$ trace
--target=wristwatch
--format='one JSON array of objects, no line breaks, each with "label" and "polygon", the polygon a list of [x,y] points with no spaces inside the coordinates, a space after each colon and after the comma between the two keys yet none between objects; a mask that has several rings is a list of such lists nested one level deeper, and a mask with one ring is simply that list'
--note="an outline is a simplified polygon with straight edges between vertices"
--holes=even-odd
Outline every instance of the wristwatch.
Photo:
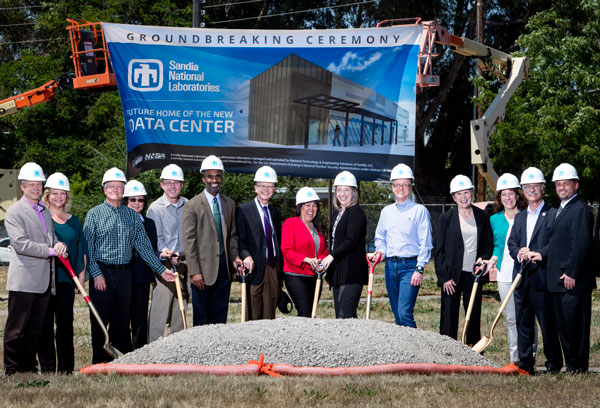
[{"label": "wristwatch", "polygon": [[421,274],[425,273],[424,272],[424,270],[423,266],[420,266],[420,265],[416,267],[416,272],[420,273]]}]

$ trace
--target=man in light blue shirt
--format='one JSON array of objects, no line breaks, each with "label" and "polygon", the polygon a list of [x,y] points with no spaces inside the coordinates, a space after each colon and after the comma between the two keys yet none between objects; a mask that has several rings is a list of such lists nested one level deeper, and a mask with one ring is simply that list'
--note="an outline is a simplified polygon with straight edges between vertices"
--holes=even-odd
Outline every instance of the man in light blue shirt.
[{"label": "man in light blue shirt", "polygon": [[[184,253],[182,231],[183,209],[187,199],[180,194],[184,184],[184,175],[182,169],[174,164],[169,164],[162,170],[160,186],[164,193],[161,197],[150,205],[146,215],[156,223],[158,247],[162,259],[170,258],[171,262],[178,267],[179,276],[182,280],[181,284],[184,309],[186,311],[189,298],[187,284],[187,265],[179,262],[179,255]],[[170,334],[183,330],[184,326],[177,299],[176,285],[172,282],[167,282],[159,277],[152,291],[151,305],[149,314],[148,341],[152,342],[163,336],[168,324]]]},{"label": "man in light blue shirt", "polygon": [[372,261],[378,256],[386,259],[385,272],[385,282],[392,310],[397,324],[403,326],[416,327],[413,314],[416,300],[421,283],[424,269],[430,258],[432,247],[431,224],[428,210],[422,205],[416,203],[409,198],[412,191],[414,177],[411,169],[406,164],[399,164],[392,169],[390,179],[396,202],[385,207],[381,212],[375,235],[376,252],[368,255]]}]

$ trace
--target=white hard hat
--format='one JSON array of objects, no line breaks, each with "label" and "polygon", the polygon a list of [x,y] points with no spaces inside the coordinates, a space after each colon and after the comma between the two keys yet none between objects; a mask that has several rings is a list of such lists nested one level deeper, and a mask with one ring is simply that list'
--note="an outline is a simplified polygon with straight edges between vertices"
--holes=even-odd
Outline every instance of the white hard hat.
[{"label": "white hard hat", "polygon": [[529,167],[522,173],[521,178],[521,182],[520,180],[521,185],[527,184],[540,183],[545,183],[545,179],[542,171],[535,167]]},{"label": "white hard hat", "polygon": [[402,163],[397,165],[392,169],[390,177],[390,181],[392,181],[396,179],[414,179],[413,173],[410,167]]},{"label": "white hard hat", "polygon": [[44,182],[46,179],[43,171],[41,167],[37,164],[33,162],[28,162],[23,165],[20,170],[18,176],[18,180],[33,181],[40,181]]},{"label": "white hard hat", "polygon": [[567,163],[563,163],[556,167],[554,171],[552,180],[553,182],[561,180],[579,180],[578,174],[575,168],[571,165]]},{"label": "white hard hat", "polygon": [[472,183],[470,179],[467,177],[463,175],[457,175],[451,180],[450,187],[450,193],[452,194],[459,191],[472,189],[474,188]]},{"label": "white hard hat", "polygon": [[499,178],[498,177],[496,190],[499,191],[503,190],[508,189],[520,188],[521,187],[518,180],[516,176],[510,173],[504,173]]},{"label": "white hard hat", "polygon": [[269,166],[262,166],[256,171],[254,179],[255,182],[262,182],[277,183],[277,174],[275,170],[271,167]]},{"label": "white hard hat", "polygon": [[114,181],[119,181],[125,183],[127,182],[125,175],[121,170],[115,167],[113,167],[105,172],[102,181],[102,186],[104,186],[107,182]]},{"label": "white hard hat", "polygon": [[305,203],[307,202],[316,201],[320,200],[316,192],[313,188],[309,187],[303,187],[298,190],[298,191],[296,195],[296,205]]},{"label": "white hard hat", "polygon": [[170,164],[163,168],[160,178],[162,180],[167,180],[184,181],[184,176],[183,172],[181,168],[175,164]]},{"label": "white hard hat", "polygon": [[202,162],[200,171],[203,172],[206,170],[217,170],[224,171],[224,169],[222,161],[217,156],[213,155],[208,155]]},{"label": "white hard hat", "polygon": [[45,188],[57,189],[61,190],[70,191],[70,184],[68,178],[62,173],[52,173],[47,179],[45,184]]},{"label": "white hard hat", "polygon": [[136,180],[131,180],[125,185],[124,190],[124,192],[123,197],[127,197],[138,196],[143,195],[143,196],[147,195],[146,189],[142,183]]},{"label": "white hard hat", "polygon": [[338,174],[335,178],[333,186],[348,186],[357,188],[357,181],[355,177],[351,172],[347,171],[342,171],[342,172]]}]

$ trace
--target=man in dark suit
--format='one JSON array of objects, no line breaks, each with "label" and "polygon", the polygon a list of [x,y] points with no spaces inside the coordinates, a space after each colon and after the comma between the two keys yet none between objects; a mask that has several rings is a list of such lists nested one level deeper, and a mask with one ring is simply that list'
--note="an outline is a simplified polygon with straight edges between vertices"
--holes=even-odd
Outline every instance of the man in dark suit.
[{"label": "man in dark suit", "polygon": [[591,267],[591,251],[593,215],[589,207],[577,194],[579,185],[577,172],[574,167],[567,163],[562,163],[554,170],[553,179],[561,203],[551,229],[548,247],[547,283],[551,298],[561,344],[568,373],[579,373],[588,371],[590,340],[591,306],[591,291],[596,287],[595,276]]},{"label": "man in dark suit", "polygon": [[4,333],[4,365],[6,374],[10,375],[20,372],[37,372],[36,354],[40,349],[40,340],[45,316],[48,309],[51,293],[55,294],[55,279],[54,256],[67,256],[65,244],[57,241],[50,212],[40,201],[42,190],[42,182],[46,180],[41,167],[35,163],[30,162],[23,165],[18,175],[23,196],[19,201],[9,207],[6,213],[5,224],[12,247],[6,286],[8,293],[8,313]]},{"label": "man in dark suit", "polygon": [[523,172],[521,178],[521,184],[529,204],[527,210],[517,214],[508,241],[508,247],[512,258],[516,260],[513,279],[520,267],[518,263],[527,261],[532,253],[541,253],[544,260],[530,263],[522,273],[521,281],[514,294],[517,320],[519,367],[531,374],[535,373],[536,334],[537,330],[535,322],[536,316],[539,322],[543,338],[546,369],[551,372],[559,372],[563,364],[562,356],[552,306],[550,293],[547,288],[546,276],[547,258],[547,247],[550,231],[556,210],[544,201],[545,179],[542,172],[533,166]]},{"label": "man in dark suit", "polygon": [[227,316],[232,274],[238,264],[243,265],[238,255],[238,240],[235,219],[235,203],[231,198],[219,193],[223,178],[224,166],[218,157],[211,155],[202,160],[201,169],[205,189],[185,204],[183,214],[183,245],[187,260],[188,278],[192,285],[193,326],[226,322]]},{"label": "man in dark suit", "polygon": [[247,279],[248,284],[247,289],[249,302],[247,309],[247,320],[274,319],[278,296],[283,282],[282,269],[282,258],[279,244],[281,236],[281,216],[278,210],[268,204],[274,193],[277,180],[277,175],[274,169],[268,166],[263,166],[257,170],[254,180],[256,183],[254,187],[256,198],[252,201],[239,206],[236,215],[236,223],[239,239],[239,251],[246,269],[252,272]]}]

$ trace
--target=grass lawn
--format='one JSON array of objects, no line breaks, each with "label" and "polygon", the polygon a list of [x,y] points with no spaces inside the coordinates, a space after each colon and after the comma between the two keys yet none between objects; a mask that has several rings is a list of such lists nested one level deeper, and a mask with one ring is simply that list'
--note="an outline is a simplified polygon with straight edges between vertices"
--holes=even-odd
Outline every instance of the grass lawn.
[{"label": "grass lawn", "polygon": [[[493,375],[409,376],[381,375],[377,376],[324,378],[316,377],[220,377],[198,376],[154,377],[86,376],[79,375],[67,376],[18,375],[10,377],[0,376],[0,407],[31,406],[91,407],[136,406],[144,407],[241,406],[283,407],[292,406],[337,407],[362,406],[396,406],[429,407],[433,406],[490,407],[518,406],[547,407],[563,406],[578,407],[598,406],[600,398],[600,375],[569,376],[561,374],[557,376],[520,377],[505,377]],[[439,298],[428,298],[440,293],[435,284],[433,268],[428,266],[415,311],[415,317],[419,328],[438,332],[439,328]],[[84,300],[78,297],[75,316],[76,369],[89,365],[91,358],[91,347],[89,333],[89,316]],[[394,322],[388,302],[380,300],[386,296],[382,265],[377,266],[373,298],[378,298],[371,310],[371,319]],[[594,292],[590,360],[590,367],[600,367],[600,293]],[[505,327],[502,319],[494,332],[494,341],[485,354],[502,366],[509,362]],[[500,304],[494,284],[485,287],[482,315],[482,331],[488,329],[496,314]],[[7,267],[0,267],[0,337],[3,337],[7,303],[5,285]],[[228,322],[238,322],[240,314],[240,284],[233,283]],[[317,315],[324,318],[333,318],[334,314],[330,291],[325,287]],[[544,364],[543,348],[538,349],[538,365]],[[359,307],[359,318],[365,318],[365,304]]]}]

